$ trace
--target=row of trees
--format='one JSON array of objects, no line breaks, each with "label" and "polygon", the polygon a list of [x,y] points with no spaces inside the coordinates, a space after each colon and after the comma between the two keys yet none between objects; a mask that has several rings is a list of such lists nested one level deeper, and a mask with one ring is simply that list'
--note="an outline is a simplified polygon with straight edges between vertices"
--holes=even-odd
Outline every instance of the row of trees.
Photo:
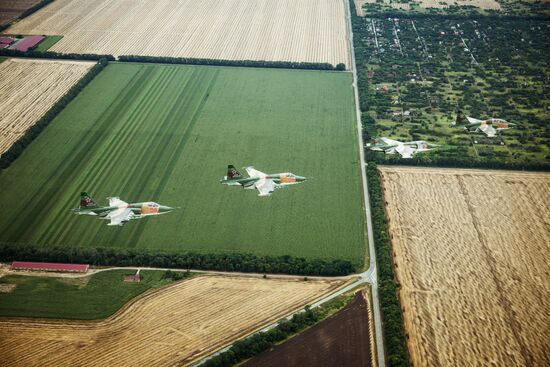
[{"label": "row of trees", "polygon": [[158,63],[177,64],[203,65],[220,66],[234,66],[247,67],[270,68],[301,69],[324,70],[332,70],[345,71],[345,64],[338,64],[336,67],[329,63],[292,62],[288,61],[272,61],[250,60],[231,60],[196,58],[168,57],[143,56],[135,55],[123,55],[118,57],[118,61],[127,62]]},{"label": "row of trees", "polygon": [[276,344],[284,340],[302,330],[318,322],[321,316],[318,312],[306,307],[305,312],[296,314],[289,320],[283,320],[279,322],[278,326],[273,329],[266,332],[260,332],[242,340],[238,341],[228,350],[206,361],[202,366],[209,367],[226,367],[233,366],[264,351],[268,350]]},{"label": "row of trees", "polygon": [[62,97],[37,121],[35,125],[28,129],[23,136],[10,147],[5,153],[0,156],[0,170],[8,167],[24,150],[42,131],[83,89],[109,62],[105,59],[100,59],[97,64],[93,67],[73,86],[68,90],[66,94]]},{"label": "row of trees", "polygon": [[342,260],[309,259],[287,256],[259,256],[251,254],[229,254],[217,253],[205,254],[188,252],[182,253],[161,252],[147,249],[101,248],[53,247],[39,247],[31,245],[8,243],[0,243],[0,261],[8,262],[13,260],[28,261],[43,261],[69,263],[83,263],[102,266],[143,266],[169,268],[265,273],[279,273],[299,275],[326,276],[344,276],[355,272],[355,267],[350,261]]},{"label": "row of trees", "polygon": [[377,262],[377,266],[379,278],[379,295],[381,312],[383,319],[383,327],[386,351],[387,355],[387,361],[389,366],[408,366],[409,364],[404,332],[404,327],[400,303],[398,296],[398,291],[399,285],[394,276],[391,247],[388,230],[380,178],[376,164],[370,162],[367,168],[367,177],[372,219],[374,241],[376,246]]},{"label": "row of trees", "polygon": [[84,54],[68,53],[61,53],[49,51],[35,51],[31,50],[27,51],[23,51],[10,49],[0,49],[0,56],[11,57],[39,58],[52,59],[60,59],[81,60],[98,61],[102,59],[109,61],[114,61],[115,57],[112,55]]}]

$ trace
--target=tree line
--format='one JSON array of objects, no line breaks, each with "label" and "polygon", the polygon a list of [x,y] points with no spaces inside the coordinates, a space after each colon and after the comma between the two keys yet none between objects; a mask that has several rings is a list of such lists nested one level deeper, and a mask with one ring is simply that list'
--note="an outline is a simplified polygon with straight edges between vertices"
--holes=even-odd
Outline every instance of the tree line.
[{"label": "tree line", "polygon": [[16,260],[21,261],[39,261],[69,263],[83,263],[98,266],[139,266],[186,269],[258,273],[277,273],[297,275],[324,276],[344,276],[355,272],[356,268],[349,260],[308,259],[289,256],[259,256],[252,254],[235,254],[213,253],[206,254],[189,252],[183,253],[164,252],[146,249],[107,248],[95,247],[84,248],[74,247],[40,247],[28,244],[4,243],[0,244],[0,261],[8,262]]},{"label": "tree line", "polygon": [[381,188],[380,176],[376,164],[370,162],[367,168],[367,176],[369,196],[370,200],[374,240],[376,248],[377,260],[377,265],[379,280],[379,296],[381,312],[383,320],[383,330],[388,366],[408,366],[409,362],[405,339],[404,329],[404,325],[398,293],[399,284],[396,280],[394,274],[391,247],[385,210],[383,194]]},{"label": "tree line", "polygon": [[286,61],[243,60],[227,60],[219,59],[193,58],[154,56],[123,55],[118,57],[118,61],[125,62],[157,63],[174,64],[204,65],[217,66],[232,66],[247,67],[270,68],[300,69],[315,70],[332,70],[345,71],[345,65],[341,63],[335,66],[329,63],[294,62]]},{"label": "tree line", "polygon": [[27,51],[23,51],[11,49],[0,49],[0,56],[11,57],[37,58],[52,59],[64,59],[77,60],[98,61],[104,59],[107,61],[114,61],[115,57],[112,55],[87,54],[67,53],[61,53],[50,51],[37,51],[31,50]]},{"label": "tree line", "polygon": [[109,62],[105,59],[100,59],[96,65],[95,65],[74,85],[31,127],[4,153],[0,155],[0,170],[7,168],[43,130],[84,88]]}]

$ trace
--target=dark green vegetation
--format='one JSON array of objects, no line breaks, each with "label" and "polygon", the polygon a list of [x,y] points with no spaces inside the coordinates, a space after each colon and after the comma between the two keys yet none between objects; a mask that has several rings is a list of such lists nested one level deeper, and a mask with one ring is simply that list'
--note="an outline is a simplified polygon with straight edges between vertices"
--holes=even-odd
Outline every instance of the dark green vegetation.
[{"label": "dark green vegetation", "polygon": [[107,64],[106,59],[100,59],[97,64],[92,67],[89,72],[85,75],[72,87],[68,90],[66,94],[62,97],[53,105],[51,109],[46,112],[32,127],[28,129],[24,135],[16,142],[3,154],[0,157],[0,170],[9,166],[42,131],[84,88]]},{"label": "dark green vegetation", "polygon": [[67,247],[42,247],[13,243],[0,243],[0,261],[8,262],[16,259],[22,261],[74,262],[108,266],[131,266],[129,265],[172,268],[267,273],[280,273],[302,275],[319,275],[326,276],[347,275],[358,270],[349,260],[324,260],[313,258],[304,258],[288,256],[258,256],[251,254],[238,253],[226,254],[222,253],[168,252],[158,250],[139,248],[130,249],[126,248],[115,248],[87,247],[83,248]]},{"label": "dark green vegetation", "polygon": [[296,334],[336,313],[350,303],[354,298],[353,294],[344,294],[321,306],[315,309],[305,308],[303,312],[296,314],[289,320],[284,319],[280,321],[276,327],[266,332],[261,332],[236,342],[230,349],[206,361],[202,366],[209,367],[227,367],[232,366],[249,358],[253,357]]},{"label": "dark green vegetation", "polygon": [[[484,18],[447,19],[443,17],[401,19],[361,18],[355,16],[353,20],[360,89],[362,117],[366,141],[373,136],[384,136],[398,140],[423,140],[444,145],[435,151],[408,160],[369,151],[366,158],[382,163],[416,164],[445,166],[532,169],[550,170],[550,72],[546,64],[550,56],[550,22],[525,19],[519,20]],[[502,132],[502,137],[488,138],[482,133],[469,133],[450,126],[459,109],[471,117],[482,118],[501,117],[520,126]]]},{"label": "dark green vegetation", "polygon": [[337,66],[327,63],[294,62],[284,61],[233,60],[213,59],[170,57],[141,56],[136,55],[123,55],[118,57],[118,61],[153,63],[180,64],[199,65],[222,66],[231,66],[267,68],[301,69],[318,70],[330,70],[345,71],[345,64],[338,64]]},{"label": "dark green vegetation", "polygon": [[367,170],[367,177],[371,210],[374,241],[376,247],[380,305],[383,322],[384,343],[387,355],[387,362],[389,366],[409,366],[404,330],[404,326],[398,294],[399,285],[394,276],[390,238],[389,240],[387,221],[385,214],[384,198],[382,193],[380,176],[375,163],[369,163]]},{"label": "dark green vegetation", "polygon": [[42,52],[46,51],[64,37],[62,36],[46,36],[46,40],[45,38],[34,50],[35,51]]},{"label": "dark green vegetation", "polygon": [[113,61],[115,60],[114,56],[110,55],[86,54],[62,53],[47,51],[30,50],[25,52],[23,51],[8,49],[0,49],[0,56],[13,57],[37,58],[54,59],[84,60],[96,60],[105,59],[109,61]]},{"label": "dark green vegetation", "polygon": [[[374,3],[368,3],[363,5],[363,12],[368,16],[376,16],[381,18],[396,17],[427,17],[435,15],[449,17],[474,17],[485,16],[507,18],[517,18],[520,16],[543,18],[550,16],[550,5],[547,1],[541,0],[495,0],[500,5],[500,9],[484,9],[471,5],[452,5],[446,8],[431,8],[421,6],[422,1],[408,0],[391,0],[391,3],[387,0],[378,0]],[[410,7],[401,9],[392,6],[392,4]],[[453,4],[454,0],[443,0],[448,4]]]},{"label": "dark green vegetation", "polygon": [[123,276],[136,274],[136,270],[112,270],[97,273],[88,277],[78,278],[56,278],[10,275],[0,278],[0,284],[16,284],[15,289],[9,293],[0,293],[0,316],[9,317],[33,317],[63,319],[93,320],[105,318],[113,314],[129,301],[147,290],[159,287],[172,281],[172,279],[163,279],[164,271],[140,271],[141,283],[123,282]]},{"label": "dark green vegetation", "polygon": [[[355,144],[354,111],[350,73],[136,64],[108,65],[48,127],[11,166],[0,173],[0,200],[11,211],[0,217],[0,242],[45,247],[106,248],[165,251],[169,253],[242,254],[277,257],[289,255],[298,258],[352,261],[354,267],[362,266],[365,255],[364,225],[357,148]],[[103,205],[107,196],[119,196],[127,202],[152,200],[178,209],[162,216],[133,221],[122,227],[108,227],[106,221],[71,214],[83,189]],[[277,191],[269,198],[258,197],[256,191],[222,186],[219,182],[230,163],[238,166],[251,165],[267,173],[289,171],[310,178],[306,183]]]}]

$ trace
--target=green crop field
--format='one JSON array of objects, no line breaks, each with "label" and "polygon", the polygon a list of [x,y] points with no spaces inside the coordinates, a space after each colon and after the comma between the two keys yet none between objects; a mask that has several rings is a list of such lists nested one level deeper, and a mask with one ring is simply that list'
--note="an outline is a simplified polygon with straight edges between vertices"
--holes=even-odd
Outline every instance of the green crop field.
[{"label": "green crop field", "polygon": [[[311,258],[347,259],[360,266],[365,256],[364,222],[351,73],[163,65],[111,64],[63,111],[9,168],[0,173],[0,201],[6,209],[0,217],[0,241],[48,246],[116,247],[160,249],[173,252],[195,251],[205,253],[252,253],[258,255],[287,255]],[[133,221],[122,227],[108,227],[107,222],[92,217],[72,215],[71,208],[77,207],[80,191],[88,191],[99,204],[107,204],[106,197],[117,196],[128,202],[153,200],[179,209],[165,215]],[[223,186],[218,182],[227,171],[227,163],[240,167],[251,165],[268,173],[289,171],[309,178],[307,182],[285,189],[278,190],[270,197],[257,197],[257,191]]]},{"label": "green crop field", "polygon": [[46,39],[41,42],[35,49],[35,51],[46,51],[50,49],[51,47],[63,38],[63,36],[46,36]]},{"label": "green crop field", "polygon": [[13,284],[17,286],[9,293],[0,293],[0,316],[9,317],[34,317],[91,320],[106,318],[114,313],[130,300],[147,290],[169,283],[171,280],[162,280],[163,271],[141,271],[142,280],[138,283],[123,283],[123,275],[135,274],[135,270],[113,270],[98,273],[89,277],[77,278],[57,278],[11,275],[0,278],[0,284]]}]

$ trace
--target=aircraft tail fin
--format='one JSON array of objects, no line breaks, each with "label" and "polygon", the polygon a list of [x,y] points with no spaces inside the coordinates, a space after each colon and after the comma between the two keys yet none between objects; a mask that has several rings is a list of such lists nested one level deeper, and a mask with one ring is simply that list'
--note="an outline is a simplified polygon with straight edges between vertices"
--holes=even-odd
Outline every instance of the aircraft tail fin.
[{"label": "aircraft tail fin", "polygon": [[81,192],[80,203],[80,208],[78,209],[91,209],[99,207],[95,201],[85,192]]},{"label": "aircraft tail fin", "polygon": [[460,111],[459,111],[455,120],[452,124],[452,125],[456,125],[467,124],[468,122],[467,117]]},{"label": "aircraft tail fin", "polygon": [[239,172],[235,167],[234,165],[228,165],[227,175],[225,179],[228,180],[237,180],[242,178],[242,176]]}]

